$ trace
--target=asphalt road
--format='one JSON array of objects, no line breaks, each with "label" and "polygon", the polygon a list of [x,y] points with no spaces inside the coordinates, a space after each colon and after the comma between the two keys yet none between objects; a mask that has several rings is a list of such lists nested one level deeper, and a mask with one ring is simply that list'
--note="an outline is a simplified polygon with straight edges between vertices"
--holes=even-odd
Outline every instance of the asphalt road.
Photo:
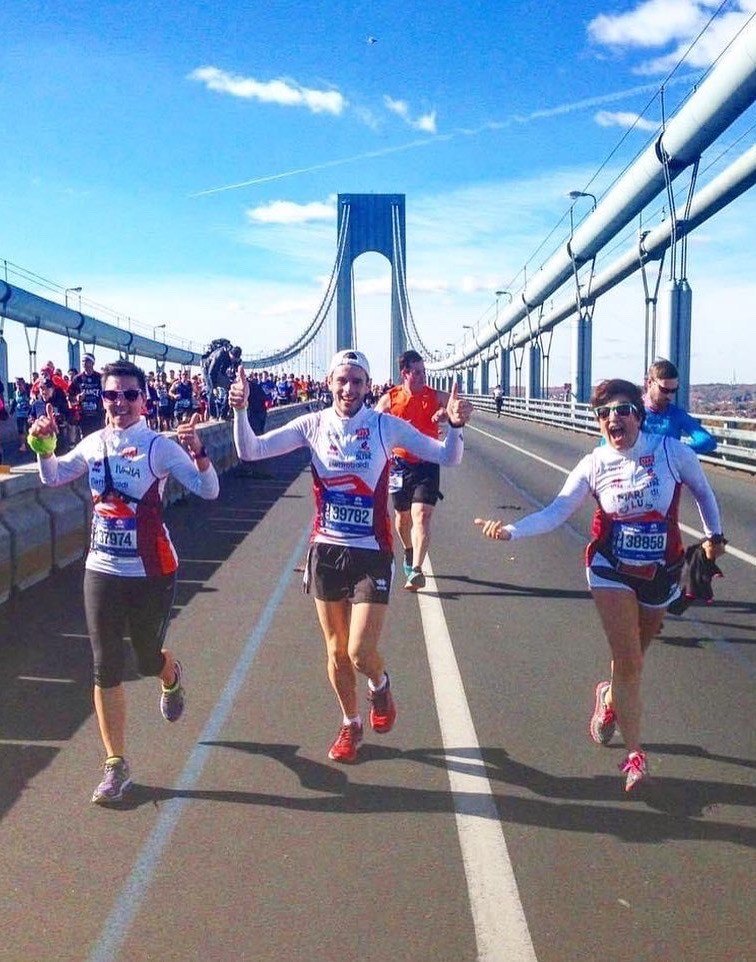
[{"label": "asphalt road", "polygon": [[[306,458],[297,453],[275,463],[273,482],[225,477],[219,502],[176,505],[167,519],[182,558],[177,604],[168,639],[186,665],[187,712],[175,726],[160,719],[156,681],[129,677],[128,751],[136,786],[119,811],[89,805],[102,757],[89,692],[90,658],[80,594],[82,571],[74,565],[0,609],[0,947],[2,961],[187,960],[461,962],[667,961],[733,962],[756,957],[754,881],[754,564],[756,553],[756,488],[750,478],[707,468],[721,501],[727,536],[740,555],[724,558],[714,606],[668,619],[646,665],[644,738],[653,763],[654,782],[641,797],[625,797],[617,770],[622,744],[598,749],[586,736],[595,683],[606,674],[607,652],[588,593],[581,561],[590,507],[553,535],[513,544],[484,542],[470,524],[476,513],[515,518],[550,499],[592,439],[481,414],[467,432],[463,466],[443,472],[445,499],[435,514],[431,561],[434,576],[420,599],[395,586],[383,642],[399,707],[398,724],[388,736],[367,735],[358,766],[336,766],[325,755],[341,719],[325,676],[325,659],[312,602],[301,593],[299,573],[312,506]],[[682,520],[696,529],[696,511],[686,504]]]}]

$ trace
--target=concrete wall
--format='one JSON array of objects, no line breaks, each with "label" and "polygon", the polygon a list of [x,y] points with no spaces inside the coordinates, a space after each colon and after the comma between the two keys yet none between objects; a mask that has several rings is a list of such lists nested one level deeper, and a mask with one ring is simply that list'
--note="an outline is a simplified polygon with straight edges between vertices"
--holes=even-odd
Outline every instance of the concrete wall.
[{"label": "concrete wall", "polygon": [[[54,570],[83,559],[88,549],[92,508],[91,497],[86,476],[69,485],[53,488],[42,485],[35,464],[12,468],[11,473],[0,473],[0,604],[6,602],[14,592],[21,591],[45,578]],[[237,464],[231,424],[227,422],[211,422],[199,426],[198,432],[218,473],[222,474]],[[296,404],[273,409],[268,413],[267,430],[284,424],[309,410],[309,405]],[[169,478],[164,489],[164,504],[171,504],[189,496],[180,484]]]}]

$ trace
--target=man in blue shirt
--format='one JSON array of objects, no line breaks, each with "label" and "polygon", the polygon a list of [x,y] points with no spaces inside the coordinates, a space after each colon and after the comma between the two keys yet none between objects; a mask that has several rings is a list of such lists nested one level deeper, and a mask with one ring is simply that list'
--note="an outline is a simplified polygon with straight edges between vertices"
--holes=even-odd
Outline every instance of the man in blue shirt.
[{"label": "man in blue shirt", "polygon": [[669,360],[659,359],[650,366],[646,379],[646,390],[644,396],[644,404],[646,413],[643,430],[650,433],[664,435],[679,439],[686,435],[685,442],[698,454],[709,453],[717,447],[717,441],[708,431],[703,428],[700,422],[671,401],[679,386],[679,376],[677,368]]}]

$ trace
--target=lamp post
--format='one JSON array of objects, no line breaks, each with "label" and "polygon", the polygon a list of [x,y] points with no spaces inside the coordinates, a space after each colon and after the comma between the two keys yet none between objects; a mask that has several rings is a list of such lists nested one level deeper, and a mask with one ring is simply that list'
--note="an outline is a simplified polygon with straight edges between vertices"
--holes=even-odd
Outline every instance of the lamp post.
[{"label": "lamp post", "polygon": [[159,325],[153,325],[153,340],[157,340],[156,332],[159,330],[164,330],[168,324],[164,323]]},{"label": "lamp post", "polygon": [[[577,190],[573,190],[569,192],[568,196],[574,201],[582,197],[591,198],[593,202],[592,211],[595,211],[597,204],[597,199],[595,195],[591,193]],[[570,207],[570,236],[572,236],[574,232],[573,213],[574,202]]]},{"label": "lamp post", "polygon": [[[65,307],[68,308],[68,294],[74,292],[75,292],[81,295],[82,290],[82,286],[78,286],[74,287],[70,287],[65,289],[64,294]],[[81,310],[81,296],[79,298],[79,306]]]}]

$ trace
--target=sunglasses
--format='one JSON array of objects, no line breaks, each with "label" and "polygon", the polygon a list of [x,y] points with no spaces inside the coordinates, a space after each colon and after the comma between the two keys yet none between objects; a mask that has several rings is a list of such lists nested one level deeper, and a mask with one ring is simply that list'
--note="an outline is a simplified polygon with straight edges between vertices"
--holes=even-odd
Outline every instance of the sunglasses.
[{"label": "sunglasses", "polygon": [[628,417],[633,414],[637,416],[638,412],[636,406],[629,402],[623,402],[618,404],[601,406],[595,408],[594,413],[599,420],[608,420],[612,412],[622,417]]},{"label": "sunglasses", "polygon": [[101,394],[103,399],[112,402],[118,400],[121,396],[127,401],[133,403],[141,396],[141,389],[127,389],[123,391],[113,390],[102,390]]},{"label": "sunglasses", "polygon": [[677,387],[673,388],[669,388],[662,386],[658,381],[655,382],[657,387],[660,392],[666,395],[672,395],[679,391]]}]

